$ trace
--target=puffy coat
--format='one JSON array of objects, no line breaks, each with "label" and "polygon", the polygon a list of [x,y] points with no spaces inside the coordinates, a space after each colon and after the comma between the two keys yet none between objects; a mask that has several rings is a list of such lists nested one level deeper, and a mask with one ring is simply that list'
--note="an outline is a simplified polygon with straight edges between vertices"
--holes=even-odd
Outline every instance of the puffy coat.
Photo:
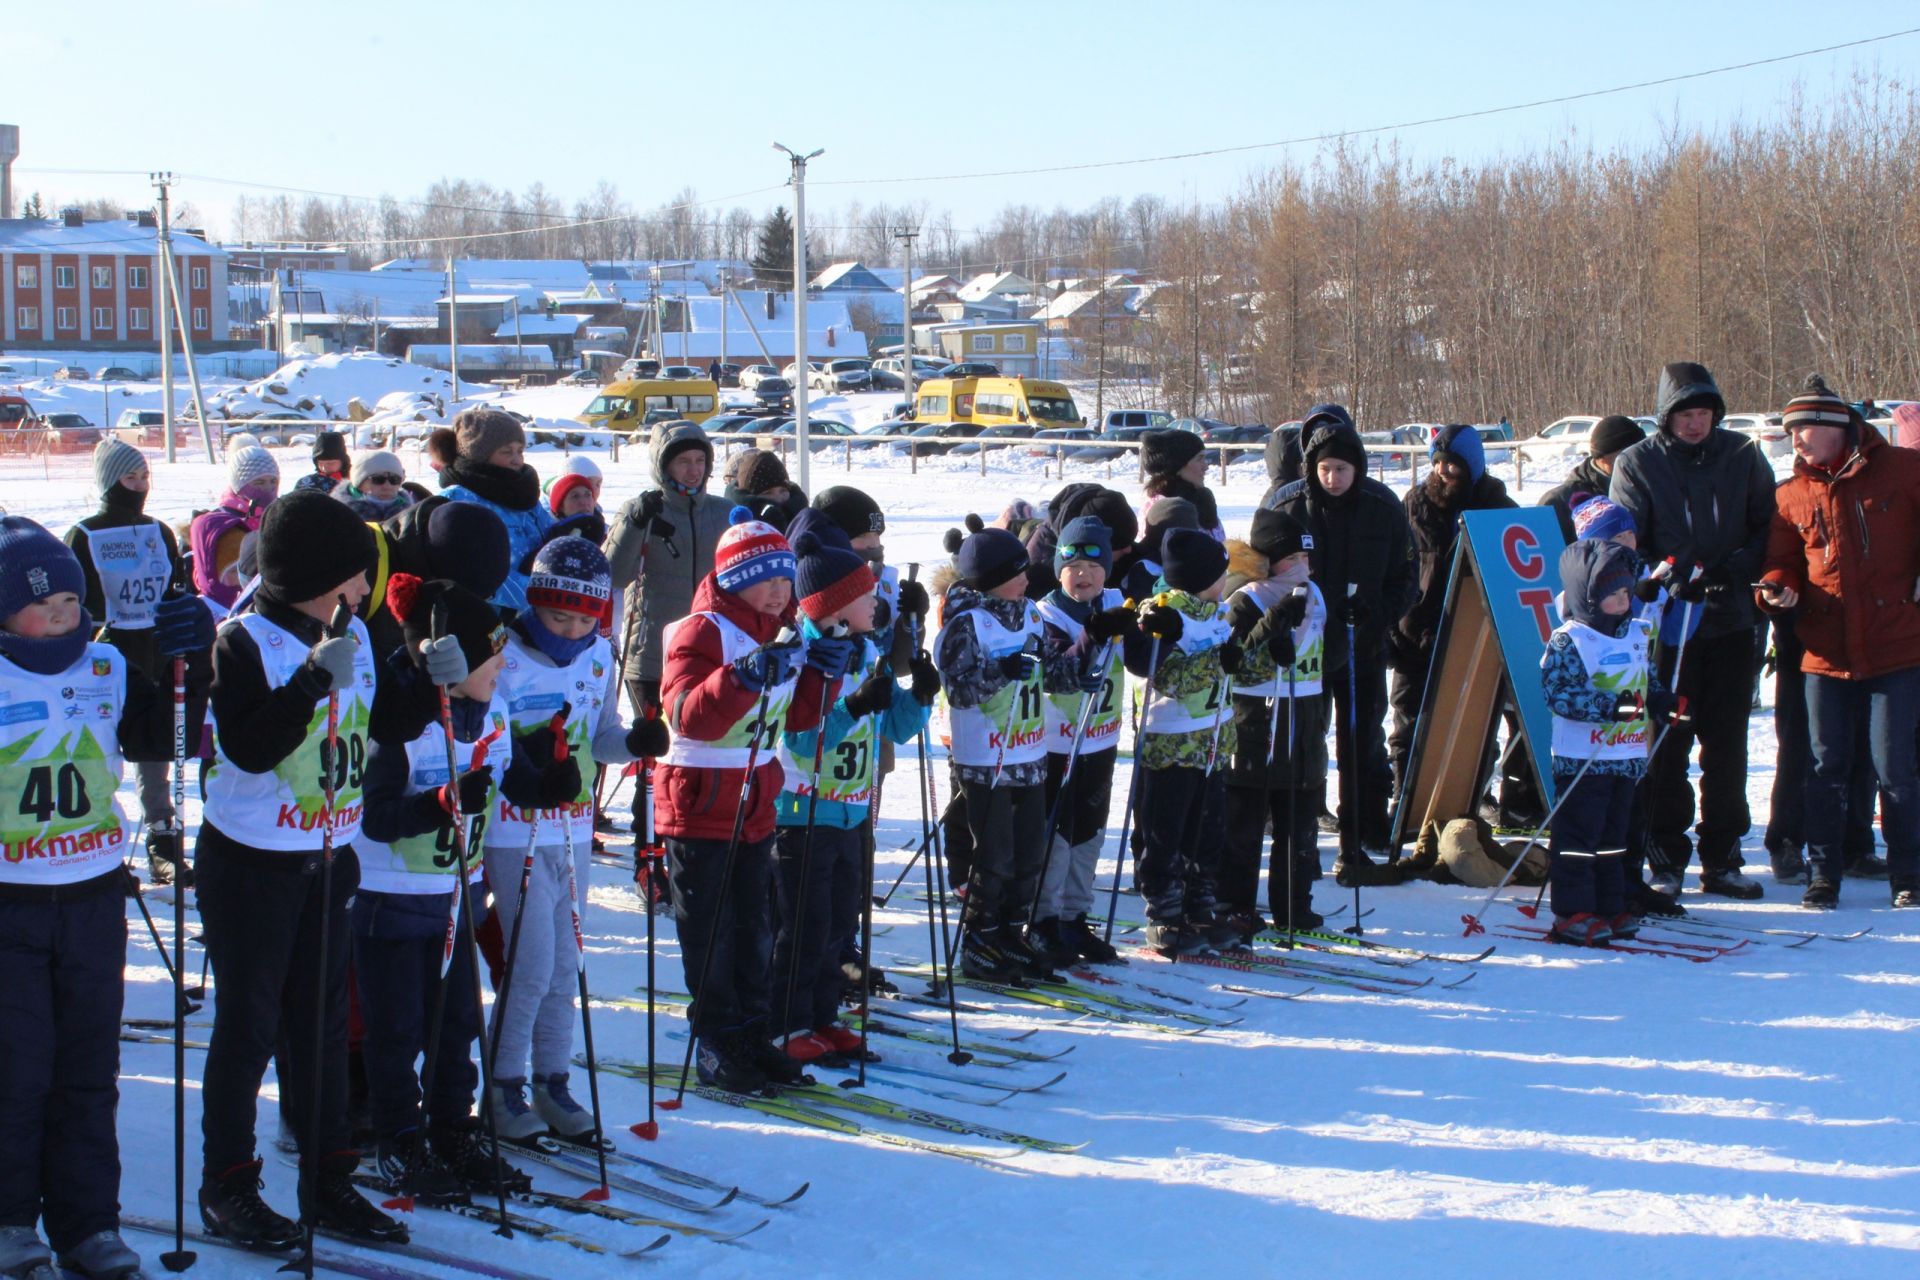
[{"label": "puffy coat", "polygon": [[542,500],[537,472],[529,465],[514,471],[461,457],[442,470],[443,495],[453,501],[477,503],[495,512],[508,531],[510,554],[508,576],[490,600],[500,608],[517,611],[525,608],[529,575],[523,568],[541,545],[555,518]]},{"label": "puffy coat", "polygon": [[1423,676],[1427,671],[1452,568],[1461,515],[1466,511],[1516,508],[1516,504],[1499,478],[1485,474],[1470,486],[1461,508],[1444,508],[1433,496],[1430,479],[1411,489],[1403,500],[1413,535],[1417,566],[1417,597],[1409,610],[1396,624],[1388,639],[1394,669]]},{"label": "puffy coat", "polygon": [[1799,593],[1796,628],[1804,649],[1803,672],[1858,680],[1920,665],[1920,607],[1913,602],[1920,575],[1920,454],[1888,445],[1871,427],[1865,427],[1855,451],[1832,475],[1797,460],[1793,475],[1778,487],[1778,509],[1770,525],[1763,580],[1782,582]]}]

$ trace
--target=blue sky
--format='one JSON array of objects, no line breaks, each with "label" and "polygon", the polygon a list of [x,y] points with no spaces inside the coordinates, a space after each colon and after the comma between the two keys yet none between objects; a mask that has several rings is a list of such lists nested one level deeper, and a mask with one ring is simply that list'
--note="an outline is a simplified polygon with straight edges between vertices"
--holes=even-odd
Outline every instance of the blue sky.
[{"label": "blue sky", "polygon": [[[934,5],[737,0],[730,4],[400,0],[275,3],[92,0],[86,6],[8,4],[0,22],[8,89],[0,118],[23,128],[17,190],[149,201],[143,178],[47,171],[153,169],[358,195],[418,195],[438,176],[477,178],[519,190],[537,179],[569,202],[605,177],[643,209],[685,188],[759,209],[782,199],[787,162],[769,144],[827,149],[811,168],[810,207],[922,200],[971,227],[1012,201],[1048,208],[1151,192],[1178,203],[1215,200],[1282,155],[1309,160],[1313,145],[1065,173],[1060,166],[1246,144],[1393,123],[1619,85],[1920,26],[1920,5],[1905,3],[1458,3],[1315,3],[984,0]],[[1479,159],[1575,136],[1602,146],[1651,144],[1670,123],[1697,128],[1768,117],[1796,81],[1818,100],[1859,69],[1920,80],[1920,35],[1870,46],[1653,89],[1388,134],[1413,156]],[[239,187],[186,179],[178,190],[218,226]],[[1050,172],[960,181],[874,182],[1008,169]]]}]

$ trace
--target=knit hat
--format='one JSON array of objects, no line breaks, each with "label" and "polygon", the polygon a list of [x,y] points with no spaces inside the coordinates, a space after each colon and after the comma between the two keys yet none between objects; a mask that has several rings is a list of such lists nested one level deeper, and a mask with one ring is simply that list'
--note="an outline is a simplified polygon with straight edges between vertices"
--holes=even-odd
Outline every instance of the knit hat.
[{"label": "knit hat", "polygon": [[886,526],[884,514],[873,498],[857,488],[842,485],[829,488],[816,495],[811,504],[813,508],[825,514],[829,520],[851,539],[870,533],[884,533]]},{"label": "knit hat", "polygon": [[1601,457],[1616,453],[1646,438],[1644,428],[1631,418],[1616,414],[1602,418],[1593,428],[1589,436],[1589,451],[1592,456]]},{"label": "knit hat", "polygon": [[581,476],[590,481],[597,496],[603,483],[603,472],[590,457],[580,454],[570,456],[562,474]]},{"label": "knit hat", "polygon": [[1016,498],[1010,501],[993,523],[995,527],[1007,530],[1021,536],[1021,526],[1037,518],[1032,503],[1023,498]]},{"label": "knit hat", "polygon": [[549,510],[557,517],[561,515],[563,504],[568,495],[577,490],[583,490],[591,494],[594,488],[594,482],[587,476],[575,473],[566,473],[559,476],[554,482],[549,492],[548,499]]},{"label": "knit hat", "polygon": [[1204,445],[1199,435],[1188,431],[1164,429],[1144,432],[1140,438],[1141,469],[1149,476],[1171,476],[1202,452]]},{"label": "knit hat", "polygon": [[525,435],[519,420],[502,410],[485,408],[471,408],[459,412],[453,424],[459,456],[482,463],[488,462],[495,451],[505,445],[525,442]]},{"label": "knit hat", "polygon": [[850,603],[875,589],[875,579],[865,559],[835,538],[823,538],[819,532],[810,530],[796,535],[793,544],[796,561],[796,589],[800,611],[817,623],[831,618]]},{"label": "knit hat", "polygon": [[436,499],[437,504],[423,522],[427,565],[435,577],[451,579],[481,598],[491,597],[507,579],[511,560],[510,540],[504,522],[494,510],[477,503]]},{"label": "knit hat", "polygon": [[1086,499],[1078,514],[1099,519],[1108,528],[1112,547],[1116,549],[1130,548],[1137,540],[1139,535],[1138,521],[1125,495],[1115,490],[1103,489]]},{"label": "knit hat", "polygon": [[1783,414],[1783,426],[1789,431],[1802,427],[1822,426],[1850,429],[1855,417],[1850,406],[1832,391],[1821,375],[1814,373],[1807,377],[1802,392],[1788,402]]},{"label": "knit hat", "polygon": [[730,469],[735,487],[742,493],[748,495],[761,495],[778,487],[793,488],[793,483],[778,454],[767,450],[750,449],[740,454]]},{"label": "knit hat", "polygon": [[1456,462],[1467,470],[1471,481],[1476,483],[1485,476],[1486,462],[1484,444],[1478,432],[1470,425],[1454,424],[1443,427],[1436,433],[1429,454],[1436,462],[1444,457]]},{"label": "knit hat", "polygon": [[312,450],[312,459],[316,464],[323,460],[334,460],[343,464],[343,469],[350,460],[345,436],[341,432],[324,430],[317,434]]},{"label": "knit hat", "polygon": [[1011,581],[1026,571],[1029,563],[1027,550],[1019,538],[1007,530],[985,526],[978,515],[970,513],[964,521],[969,532],[963,539],[958,529],[950,529],[945,536],[945,545],[954,558],[955,567],[965,585],[981,592],[988,592]]},{"label": "knit hat", "polygon": [[68,593],[85,596],[85,577],[78,559],[64,543],[33,520],[18,516],[0,516],[0,622],[29,606],[54,595]]},{"label": "knit hat", "polygon": [[397,571],[388,578],[386,598],[389,608],[402,625],[409,655],[418,656],[421,641],[431,639],[434,605],[445,605],[446,634],[456,639],[470,670],[478,667],[502,650],[508,637],[496,607],[455,582],[444,579],[424,581],[410,574]]},{"label": "knit hat", "polygon": [[760,581],[775,577],[796,578],[795,554],[783,535],[771,525],[756,519],[748,508],[737,505],[730,514],[731,525],[720,537],[714,553],[714,572],[717,585],[729,594],[736,594]]},{"label": "knit hat", "polygon": [[93,455],[94,480],[97,495],[103,497],[126,476],[149,467],[146,458],[136,447],[117,437],[107,437],[97,445]]},{"label": "knit hat", "polygon": [[1254,511],[1248,539],[1249,545],[1270,561],[1277,562],[1299,552],[1314,550],[1313,536],[1297,519],[1284,511],[1262,508]]},{"label": "knit hat", "polygon": [[602,619],[608,615],[611,595],[611,572],[607,559],[598,546],[582,537],[564,536],[549,541],[534,557],[526,593],[529,606],[551,608]]},{"label": "knit hat", "polygon": [[258,447],[262,444],[258,437],[251,433],[245,432],[239,432],[225,436],[225,450],[230,454],[244,447]]},{"label": "knit hat", "polygon": [[406,474],[404,464],[396,454],[385,450],[378,450],[362,454],[352,465],[350,479],[354,487],[363,489],[368,477],[375,475],[397,475],[403,478]]},{"label": "knit hat", "polygon": [[1571,516],[1578,538],[1606,540],[1624,532],[1637,532],[1636,524],[1631,514],[1625,509],[1614,504],[1606,496],[1593,496],[1574,505],[1571,510]]},{"label": "knit hat", "polygon": [[280,602],[296,604],[320,598],[354,577],[375,567],[377,550],[373,529],[344,504],[317,490],[297,490],[273,501],[262,517],[257,552],[263,589]]},{"label": "knit hat", "polygon": [[1198,595],[1210,588],[1224,576],[1228,565],[1228,557],[1224,546],[1209,533],[1191,529],[1173,529],[1167,533],[1162,550],[1162,576],[1171,588]]},{"label": "knit hat", "polygon": [[1909,401],[1896,406],[1892,413],[1892,420],[1894,424],[1894,443],[1903,448],[1920,449],[1920,402]]},{"label": "knit hat", "polygon": [[1077,561],[1088,561],[1098,564],[1109,576],[1112,571],[1111,532],[1097,517],[1083,515],[1070,521],[1059,534],[1053,559],[1053,570],[1057,576],[1067,564]]},{"label": "knit hat", "polygon": [[236,494],[259,482],[271,480],[277,493],[280,476],[277,462],[271,453],[261,446],[245,446],[228,454],[228,489]]}]

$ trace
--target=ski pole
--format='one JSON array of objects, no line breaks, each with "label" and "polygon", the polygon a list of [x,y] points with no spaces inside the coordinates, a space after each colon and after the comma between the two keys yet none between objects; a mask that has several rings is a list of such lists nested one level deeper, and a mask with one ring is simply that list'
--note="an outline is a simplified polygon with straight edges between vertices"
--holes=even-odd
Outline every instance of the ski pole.
[{"label": "ski pole", "polygon": [[921,840],[915,845],[913,855],[885,894],[872,897],[873,905],[884,908],[929,847],[931,837],[929,832],[924,830]]},{"label": "ski pole", "polygon": [[[568,873],[567,886],[570,919],[575,943],[577,980],[594,1128],[594,1143],[601,1184],[580,1197],[584,1201],[603,1202],[610,1198],[597,1063],[591,1024],[591,1006],[577,876],[572,814],[564,811],[561,817]],[[568,759],[569,747],[562,737],[556,743],[556,760]],[[589,800],[588,813],[591,822],[592,807]]]},{"label": "ski pole", "polygon": [[[1093,713],[1101,700],[1097,690],[1081,692],[1081,706],[1063,768],[1059,787],[1045,827],[1045,842],[1034,899],[1030,905],[1027,926],[1030,930],[1034,927],[1038,907],[1052,859],[1053,843],[1073,778],[1074,768]],[[1095,670],[1105,671],[1111,660],[1112,640],[1104,643],[1093,666]]]},{"label": "ski pole", "polygon": [[[1368,861],[1361,839],[1359,803],[1359,781],[1361,748],[1358,742],[1356,629],[1353,613],[1359,584],[1349,583],[1347,587],[1346,630],[1348,661],[1348,692],[1347,707],[1348,729],[1347,746],[1351,759],[1342,761],[1341,772],[1347,807],[1351,810],[1351,838],[1357,862]],[[1356,872],[1353,877],[1354,921],[1344,932],[1362,938],[1365,933],[1362,917],[1360,887],[1363,876]]]},{"label": "ski pole", "polygon": [[642,761],[642,776],[637,781],[637,794],[645,795],[642,844],[636,855],[644,868],[643,903],[646,915],[646,980],[647,992],[648,1118],[642,1124],[630,1126],[630,1131],[647,1141],[655,1140],[659,1132],[655,1114],[655,1051],[656,985],[655,910],[654,890],[660,874],[663,858],[656,846],[651,799],[652,761]]},{"label": "ski pole", "polygon": [[1216,697],[1219,704],[1216,708],[1203,772],[1203,776],[1210,777],[1217,760],[1217,747],[1224,714],[1231,701],[1233,681],[1231,675],[1223,673],[1221,680],[1215,683]]},{"label": "ski pole", "polygon": [[[1287,711],[1288,743],[1288,783],[1285,811],[1287,827],[1286,841],[1287,857],[1287,948],[1293,950],[1295,941],[1296,863],[1298,852],[1295,847],[1296,795],[1299,770],[1297,747],[1295,698],[1296,694],[1296,670],[1293,664],[1288,665]],[[1274,751],[1274,741],[1278,726],[1277,705],[1269,727],[1268,774],[1270,778]]]},{"label": "ski pole", "polygon": [[[181,978],[175,961],[162,940],[158,927],[140,891],[138,876],[130,859],[121,865],[129,881],[129,894],[136,902],[169,980],[176,988],[176,1016],[183,1017],[189,1011],[181,985]],[[180,890],[176,884],[175,889],[177,899]]]},{"label": "ski pole", "polygon": [[[1479,917],[1487,911],[1530,852],[1540,841],[1541,833],[1548,830],[1554,817],[1598,757],[1589,756],[1557,798],[1542,823],[1476,911],[1460,917],[1466,926],[1463,935],[1469,937],[1484,932],[1484,926]],[[1546,886],[1543,882],[1541,891],[1543,896]]]},{"label": "ski pole", "polygon": [[[802,928],[806,918],[806,896],[816,821],[820,774],[823,762],[826,721],[834,686],[831,680],[823,680],[818,725],[814,734],[812,764],[808,785],[808,805],[794,903],[794,921],[791,936],[786,993],[781,1012],[782,1022],[781,1043],[784,1048],[791,1040],[793,1028],[793,1007],[798,979]],[[838,623],[826,635],[834,639],[844,636],[848,629],[844,623]]]},{"label": "ski pole", "polygon": [[[536,854],[538,823],[542,809],[536,808],[528,811],[529,831],[521,868],[515,905],[515,918],[512,925],[496,994],[491,1042],[491,1052],[497,1067],[499,1051],[517,959],[518,948],[526,915],[526,901]],[[546,726],[555,739],[555,751],[559,751],[563,738],[568,709],[564,708],[555,714]],[[487,1083],[490,1097],[494,1083],[491,1079]]]},{"label": "ski pole", "polygon": [[[1137,713],[1135,727],[1135,751],[1116,859],[1116,865],[1109,897],[1109,909],[1103,939],[1110,944],[1112,940],[1121,873],[1129,848],[1129,837],[1143,770],[1141,761],[1143,737]],[[1154,673],[1158,667],[1162,638],[1156,634],[1151,641],[1146,682],[1147,687],[1142,696],[1142,702],[1151,692]]]},{"label": "ski pole", "polygon": [[[1024,688],[1015,688],[1009,683],[1010,697],[1006,721],[1002,728],[990,787],[996,787],[1003,770],[1004,760],[1012,727],[1018,714]],[[1034,647],[1031,639],[1024,644],[1019,652],[1023,655],[1029,655]],[[1024,678],[1020,683],[1022,687],[1026,682]]]},{"label": "ski pole", "polygon": [[174,1249],[161,1255],[162,1266],[169,1272],[183,1272],[195,1264],[198,1254],[185,1248],[184,1227],[185,1069],[185,1022],[188,1006],[184,990],[184,894],[178,874],[185,866],[184,782],[187,732],[185,658],[177,655],[172,661],[174,728],[172,784],[173,817],[171,825],[177,837],[180,861],[174,887],[174,925],[175,953],[180,963],[172,967],[177,1020],[174,1041]]},{"label": "ski pole", "polygon": [[[924,784],[921,788],[922,818],[928,852],[923,868],[928,904],[930,963],[933,981],[930,993],[938,998],[941,993],[940,966],[943,952],[946,962],[945,994],[949,1019],[951,1049],[946,1057],[953,1065],[966,1065],[974,1056],[960,1047],[957,1019],[957,998],[953,979],[954,947],[949,937],[946,904],[948,876],[944,860],[939,822],[944,820],[944,810],[937,819],[933,816],[938,809],[936,788],[930,756],[927,725],[923,722],[917,736],[918,763]],[[916,655],[923,658],[926,654],[920,619],[915,615],[913,630]],[[938,939],[935,934],[936,910],[938,914]],[[954,800],[958,800],[961,794],[956,790]]]}]

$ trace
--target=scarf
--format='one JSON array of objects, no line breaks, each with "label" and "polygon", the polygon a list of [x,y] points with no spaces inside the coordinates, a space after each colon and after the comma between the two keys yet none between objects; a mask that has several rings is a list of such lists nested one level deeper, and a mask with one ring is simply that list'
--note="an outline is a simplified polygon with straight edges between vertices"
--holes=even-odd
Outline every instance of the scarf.
[{"label": "scarf", "polygon": [[577,639],[566,639],[555,634],[542,623],[534,610],[530,608],[518,614],[513,624],[523,637],[557,665],[566,667],[598,639],[597,630]]},{"label": "scarf", "polygon": [[76,627],[64,635],[53,637],[27,637],[0,631],[0,655],[22,669],[36,675],[51,676],[65,672],[78,661],[85,649],[94,630],[94,621],[83,607]]}]

